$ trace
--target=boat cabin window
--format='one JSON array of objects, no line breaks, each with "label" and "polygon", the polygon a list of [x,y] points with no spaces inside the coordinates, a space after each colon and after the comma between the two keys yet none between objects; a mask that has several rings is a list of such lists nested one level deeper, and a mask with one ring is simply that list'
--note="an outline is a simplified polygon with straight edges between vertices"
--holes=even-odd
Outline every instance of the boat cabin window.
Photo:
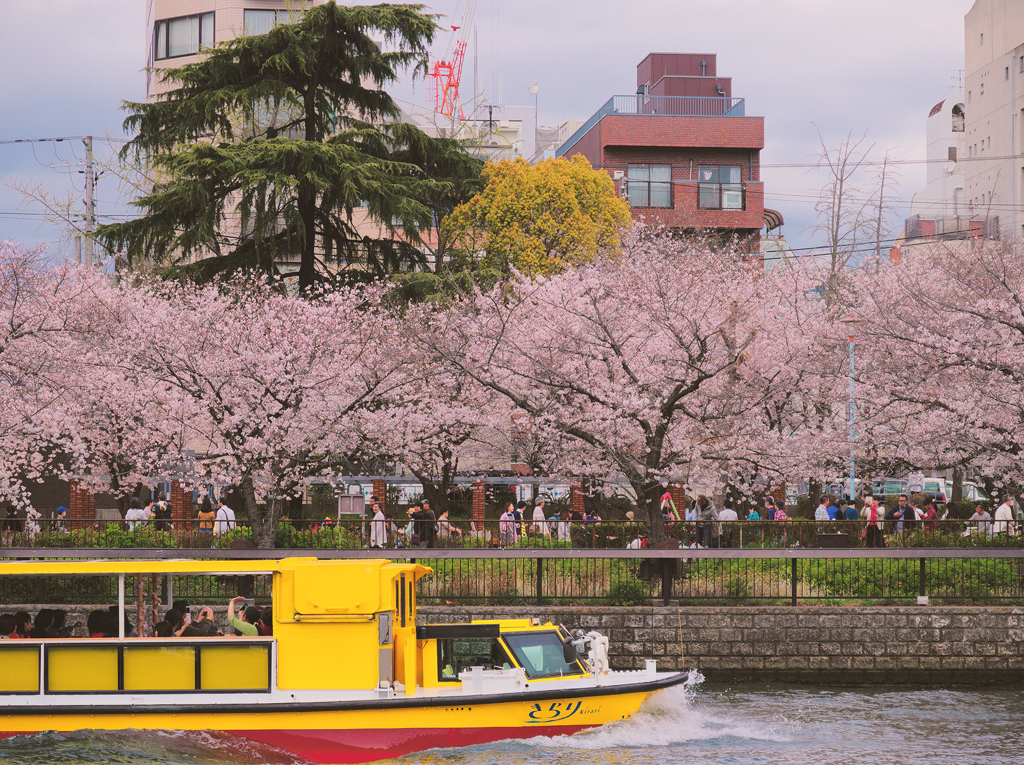
[{"label": "boat cabin window", "polygon": [[512,669],[511,659],[497,638],[466,637],[466,638],[437,639],[438,679],[442,682],[459,682],[459,673],[475,666],[481,666],[487,669]]},{"label": "boat cabin window", "polygon": [[529,678],[535,678],[581,674],[582,670],[578,662],[567,663],[564,659],[562,640],[555,631],[543,631],[545,632],[505,633],[503,637]]}]

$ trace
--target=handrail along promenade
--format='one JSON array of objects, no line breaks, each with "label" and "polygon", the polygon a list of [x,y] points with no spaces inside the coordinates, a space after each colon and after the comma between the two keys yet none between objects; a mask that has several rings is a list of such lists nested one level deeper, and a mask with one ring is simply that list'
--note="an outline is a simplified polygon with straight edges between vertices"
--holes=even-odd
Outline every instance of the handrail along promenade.
[{"label": "handrail along promenade", "polygon": [[[244,560],[296,557],[411,560],[433,567],[435,574],[420,581],[417,594],[422,603],[500,605],[565,603],[574,605],[729,604],[836,603],[841,602],[902,603],[923,597],[954,603],[1024,604],[1024,547],[932,548],[914,547],[821,549],[797,547],[777,548],[619,549],[522,547],[509,549],[454,548],[354,549],[296,548],[292,549],[128,548],[124,549],[12,547],[0,550],[2,559],[92,559],[133,560],[186,558]],[[191,592],[176,583],[174,591],[188,597],[214,599],[232,597],[235,584],[212,581]],[[74,602],[65,583],[54,591],[57,602]],[[0,599],[9,604],[14,593],[0,576]],[[253,591],[257,599],[270,599],[268,584]],[[48,598],[41,584],[26,591]]]}]

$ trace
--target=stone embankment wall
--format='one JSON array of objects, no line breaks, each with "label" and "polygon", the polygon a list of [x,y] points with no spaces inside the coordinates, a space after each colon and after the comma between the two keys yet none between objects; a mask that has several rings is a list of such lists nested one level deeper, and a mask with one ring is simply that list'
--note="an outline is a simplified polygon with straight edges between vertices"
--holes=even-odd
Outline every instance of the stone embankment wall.
[{"label": "stone embankment wall", "polygon": [[709,682],[773,681],[833,685],[929,685],[940,686],[1024,683],[1024,607],[687,607],[419,607],[419,623],[440,623],[499,618],[536,617],[574,629],[596,630],[610,636],[612,667],[619,669],[641,668],[645,658],[656,658],[660,669],[698,667]]}]

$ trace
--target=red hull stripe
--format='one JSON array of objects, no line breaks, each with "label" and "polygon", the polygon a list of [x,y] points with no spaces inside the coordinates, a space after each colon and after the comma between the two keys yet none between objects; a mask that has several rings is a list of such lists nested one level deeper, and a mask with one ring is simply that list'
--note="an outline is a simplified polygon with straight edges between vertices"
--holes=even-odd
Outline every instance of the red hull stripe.
[{"label": "red hull stripe", "polygon": [[568,735],[595,726],[591,725],[568,726],[555,726],[431,729],[426,728],[390,729],[235,730],[226,732],[287,750],[309,761],[326,765],[339,765],[345,763],[360,763],[389,758],[427,749],[469,746],[507,739]]}]

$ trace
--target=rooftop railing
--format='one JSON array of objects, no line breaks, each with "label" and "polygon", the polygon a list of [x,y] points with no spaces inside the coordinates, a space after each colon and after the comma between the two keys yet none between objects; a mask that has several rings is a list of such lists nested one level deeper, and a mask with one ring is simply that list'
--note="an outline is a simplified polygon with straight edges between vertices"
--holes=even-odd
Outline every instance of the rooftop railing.
[{"label": "rooftop railing", "polygon": [[556,156],[563,156],[601,119],[607,115],[638,116],[745,117],[744,99],[727,97],[686,97],[637,95],[614,95],[564,143],[556,150]]}]

